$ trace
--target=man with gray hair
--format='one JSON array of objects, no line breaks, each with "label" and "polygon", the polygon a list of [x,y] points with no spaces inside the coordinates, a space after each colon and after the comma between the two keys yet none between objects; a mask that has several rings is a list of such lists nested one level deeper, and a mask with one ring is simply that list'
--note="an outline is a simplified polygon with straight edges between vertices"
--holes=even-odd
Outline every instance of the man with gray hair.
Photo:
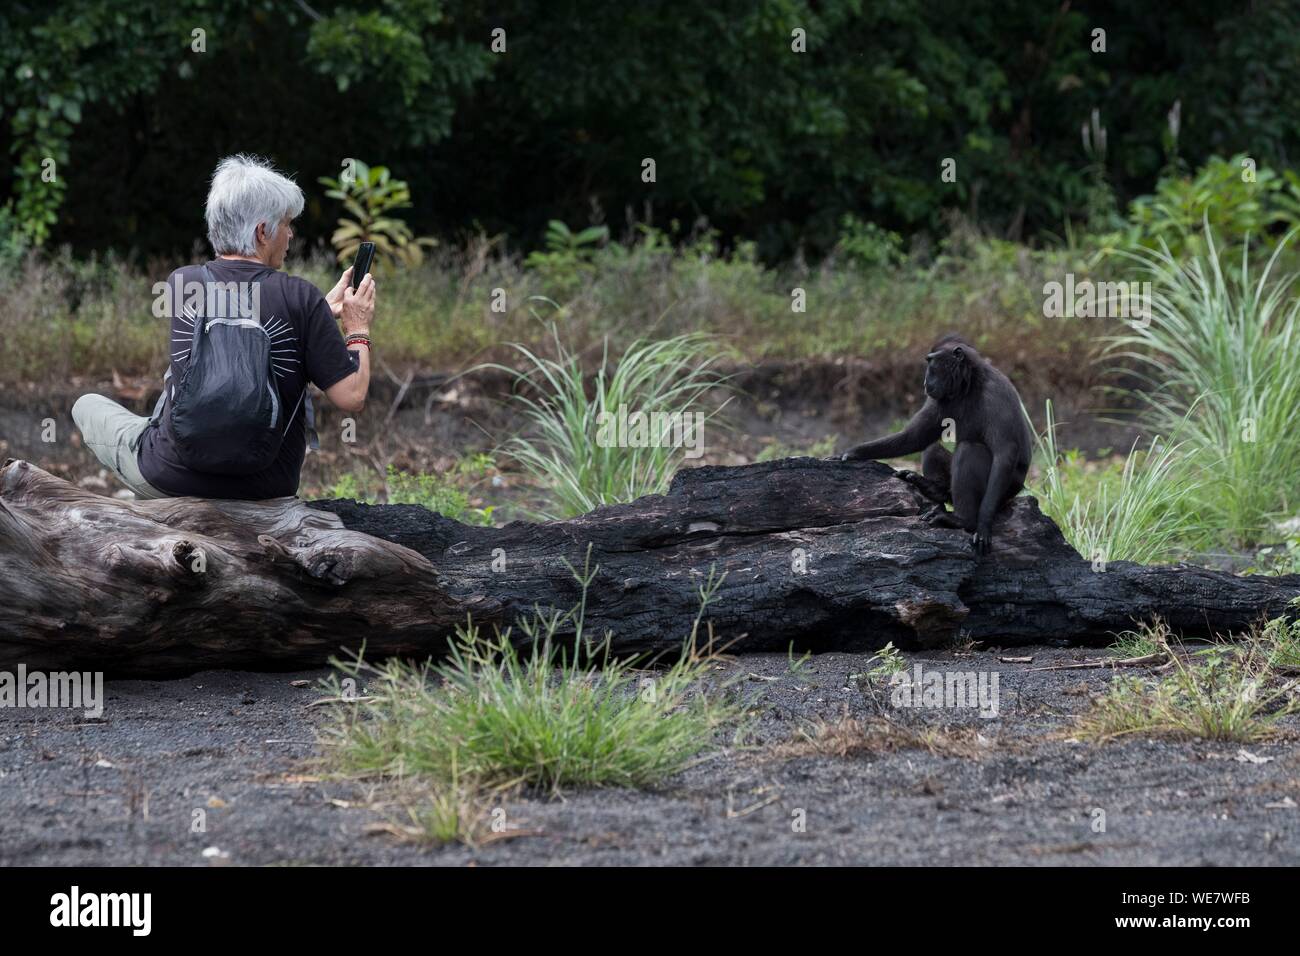
[{"label": "man with gray hair", "polygon": [[[87,446],[139,498],[186,496],[237,499],[261,499],[296,495],[311,424],[308,386],[313,383],[343,412],[358,413],[364,406],[370,375],[370,331],[376,290],[370,273],[353,290],[350,267],[325,296],[308,281],[280,272],[292,233],[291,223],[305,206],[302,190],[261,158],[238,154],[221,160],[215,169],[204,212],[215,260],[177,270],[154,290],[170,305],[163,313],[170,318],[170,363],[161,398],[152,417],[139,416],[102,395],[84,395],[71,412]],[[265,421],[245,415],[250,409],[259,410]]]}]

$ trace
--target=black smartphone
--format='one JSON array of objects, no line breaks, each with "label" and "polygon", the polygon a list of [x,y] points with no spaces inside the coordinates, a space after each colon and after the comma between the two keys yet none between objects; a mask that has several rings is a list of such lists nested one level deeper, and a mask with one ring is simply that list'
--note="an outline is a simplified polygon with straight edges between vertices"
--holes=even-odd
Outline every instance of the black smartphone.
[{"label": "black smartphone", "polygon": [[374,258],[375,246],[374,242],[362,242],[359,246],[353,267],[351,283],[353,290],[358,289],[361,281],[370,270]]}]

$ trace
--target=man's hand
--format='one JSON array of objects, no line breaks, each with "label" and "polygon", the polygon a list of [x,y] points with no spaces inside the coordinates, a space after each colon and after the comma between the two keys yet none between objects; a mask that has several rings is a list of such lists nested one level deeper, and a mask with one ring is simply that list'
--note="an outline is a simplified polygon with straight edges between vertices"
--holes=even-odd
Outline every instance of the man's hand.
[{"label": "man's hand", "polygon": [[325,297],[336,320],[341,316],[345,288],[350,286],[353,267],[349,266],[332,289]]},{"label": "man's hand", "polygon": [[375,285],[372,274],[367,273],[362,280],[358,289],[354,291],[350,285],[345,285],[342,293],[341,316],[344,334],[369,331],[373,317],[375,300]]}]

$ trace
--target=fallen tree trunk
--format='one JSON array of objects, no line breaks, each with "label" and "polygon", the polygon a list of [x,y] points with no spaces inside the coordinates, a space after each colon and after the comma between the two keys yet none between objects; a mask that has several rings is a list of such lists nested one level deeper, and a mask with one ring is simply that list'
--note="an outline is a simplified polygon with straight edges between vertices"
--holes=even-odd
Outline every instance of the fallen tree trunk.
[{"label": "fallen tree trunk", "polygon": [[213,667],[282,668],[323,664],[333,654],[365,644],[367,657],[437,654],[458,623],[507,626],[537,606],[568,610],[582,597],[571,568],[598,567],[585,599],[588,634],[612,631],[616,651],[661,652],[679,649],[699,608],[699,590],[713,572],[726,575],[706,613],[717,639],[731,650],[873,649],[893,640],[898,647],[931,647],[968,639],[1005,645],[1097,643],[1156,614],[1188,636],[1230,632],[1280,613],[1300,591],[1300,577],[1246,577],[1188,567],[1143,567],[1120,561],[1097,567],[1077,555],[1031,497],[1017,498],[995,522],[993,554],[978,560],[963,532],[929,527],[918,518],[928,504],[886,465],[800,458],[741,467],[708,467],[679,471],[668,493],[557,522],[471,528],[416,506],[371,506],[348,501],[256,503],[183,499],[130,502],[96,496],[19,460],[0,469],[0,667],[101,670],[118,675],[169,675]]}]

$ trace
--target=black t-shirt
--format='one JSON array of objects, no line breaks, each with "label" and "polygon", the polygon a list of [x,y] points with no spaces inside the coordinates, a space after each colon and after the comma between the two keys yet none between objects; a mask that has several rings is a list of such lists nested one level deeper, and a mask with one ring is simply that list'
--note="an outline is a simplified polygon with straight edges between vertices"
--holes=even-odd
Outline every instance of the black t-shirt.
[{"label": "black t-shirt", "polygon": [[[166,398],[162,416],[145,431],[137,451],[140,470],[147,483],[170,495],[253,500],[296,495],[306,446],[305,391],[308,381],[324,391],[358,369],[356,359],[346,346],[323,294],[306,280],[288,275],[258,262],[220,259],[207,263],[216,282],[260,283],[260,321],[270,337],[275,380],[282,408],[293,410],[276,462],[261,472],[244,476],[220,475],[193,471],[179,462],[171,426],[171,392],[184,378],[193,331],[192,322],[179,307],[172,309],[170,344],[171,379],[165,385]],[[198,266],[177,270],[181,284],[203,281]],[[175,291],[178,278],[176,271],[168,278],[168,286]]]}]

